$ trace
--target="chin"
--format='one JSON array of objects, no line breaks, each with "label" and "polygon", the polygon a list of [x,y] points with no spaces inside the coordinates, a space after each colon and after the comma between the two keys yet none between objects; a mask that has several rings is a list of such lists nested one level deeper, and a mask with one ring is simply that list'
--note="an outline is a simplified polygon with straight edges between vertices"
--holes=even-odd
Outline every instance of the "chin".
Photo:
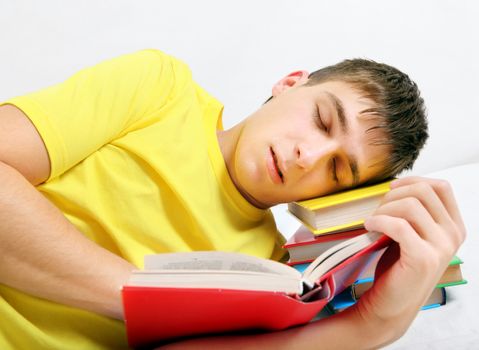
[{"label": "chin", "polygon": [[256,194],[256,198],[257,198],[256,202],[261,203],[261,207],[264,208],[269,208],[278,204],[284,203],[281,201],[277,199],[279,198],[272,197],[270,193],[268,196],[268,193],[262,193],[260,194]]}]

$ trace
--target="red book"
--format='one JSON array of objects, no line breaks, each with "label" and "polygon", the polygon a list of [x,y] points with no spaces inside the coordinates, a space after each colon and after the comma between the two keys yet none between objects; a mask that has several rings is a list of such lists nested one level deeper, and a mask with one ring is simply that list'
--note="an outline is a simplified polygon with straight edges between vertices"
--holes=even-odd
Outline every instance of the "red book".
[{"label": "red book", "polygon": [[287,241],[284,245],[283,248],[287,249],[290,257],[288,263],[291,265],[300,264],[313,261],[317,257],[325,251],[335,245],[354,237],[367,232],[367,230],[363,228],[345,231],[337,233],[320,235],[314,235],[306,226],[301,225],[298,229]]},{"label": "red book", "polygon": [[[386,236],[371,232],[354,238],[332,253],[327,252],[311,264],[311,268],[302,275],[293,268],[277,262],[236,253],[209,252],[176,253],[145,256],[145,270],[135,272],[127,285],[123,287],[122,292],[128,340],[131,347],[158,345],[178,338],[253,329],[268,330],[279,330],[309,322],[332,298],[354,282],[370,259],[374,258],[375,252],[387,245],[391,241]],[[267,271],[271,267],[275,272]]]}]

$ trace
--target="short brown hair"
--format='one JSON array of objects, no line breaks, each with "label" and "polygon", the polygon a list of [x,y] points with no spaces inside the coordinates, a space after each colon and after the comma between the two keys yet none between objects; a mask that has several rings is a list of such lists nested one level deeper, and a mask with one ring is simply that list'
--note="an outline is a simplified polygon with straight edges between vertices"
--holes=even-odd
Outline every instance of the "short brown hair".
[{"label": "short brown hair", "polygon": [[378,181],[395,176],[404,170],[411,169],[428,137],[426,110],[423,99],[416,84],[406,74],[391,66],[366,59],[348,59],[337,64],[320,69],[310,74],[306,86],[314,85],[328,81],[342,81],[350,84],[361,92],[367,98],[374,102],[375,107],[364,110],[361,114],[369,115],[377,120],[377,125],[367,130],[379,129],[383,130],[386,137],[372,141],[376,145],[387,145],[390,149],[390,153],[386,160],[383,171],[373,181]]}]

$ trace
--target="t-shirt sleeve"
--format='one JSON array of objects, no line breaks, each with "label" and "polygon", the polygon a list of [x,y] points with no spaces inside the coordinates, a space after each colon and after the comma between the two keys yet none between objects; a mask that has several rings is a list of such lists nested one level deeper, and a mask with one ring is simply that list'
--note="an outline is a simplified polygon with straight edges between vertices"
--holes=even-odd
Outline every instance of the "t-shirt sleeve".
[{"label": "t-shirt sleeve", "polygon": [[58,176],[96,151],[106,144],[138,128],[147,126],[154,121],[155,115],[181,88],[181,84],[190,73],[186,66],[179,61],[157,50],[145,50],[105,61],[97,65],[81,70],[65,81],[61,83],[24,96],[16,97],[4,102],[17,106],[26,114],[35,126],[42,138],[49,154],[51,165],[50,179]]}]

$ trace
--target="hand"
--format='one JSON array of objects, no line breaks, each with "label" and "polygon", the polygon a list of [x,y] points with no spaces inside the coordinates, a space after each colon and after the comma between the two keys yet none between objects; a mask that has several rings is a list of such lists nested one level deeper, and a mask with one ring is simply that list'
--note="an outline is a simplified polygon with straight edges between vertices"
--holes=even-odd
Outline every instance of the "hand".
[{"label": "hand", "polygon": [[450,185],[446,181],[414,177],[409,177],[394,181],[391,185],[391,191],[386,194],[381,204],[365,224],[366,230],[383,232],[392,238],[396,243],[387,250],[378,266],[373,288],[361,298],[357,305],[357,310],[365,322],[393,327],[398,333],[394,333],[396,338],[404,333],[432,291],[459,247],[465,239],[465,228]]}]

